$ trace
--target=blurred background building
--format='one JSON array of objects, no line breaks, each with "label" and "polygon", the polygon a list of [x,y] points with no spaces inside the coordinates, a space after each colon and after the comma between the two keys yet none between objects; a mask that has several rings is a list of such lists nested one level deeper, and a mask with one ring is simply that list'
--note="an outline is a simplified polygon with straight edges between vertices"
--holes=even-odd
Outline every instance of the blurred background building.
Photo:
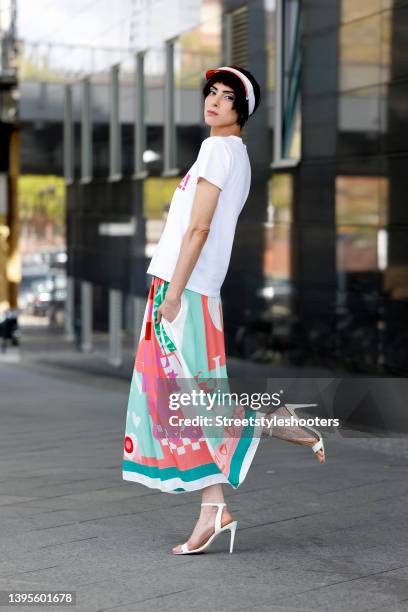
[{"label": "blurred background building", "polygon": [[[138,340],[150,279],[145,272],[163,227],[172,193],[196,157],[202,140],[210,134],[203,119],[204,70],[226,64],[240,64],[254,73],[262,89],[262,103],[242,132],[252,166],[252,191],[238,223],[230,269],[222,291],[228,354],[269,364],[313,364],[350,372],[408,374],[408,268],[406,187],[408,104],[408,2],[391,0],[150,0],[30,2],[20,0],[20,99],[21,160],[20,195],[21,241],[28,277],[39,277],[26,284],[26,303],[44,312],[63,304],[66,338],[77,339],[83,351],[92,350],[94,332],[108,331],[107,355],[114,366],[123,360],[123,342],[130,334],[133,348]],[[37,14],[44,15],[41,35],[35,39],[30,34]],[[49,272],[33,269],[34,259]]]},{"label": "blurred background building", "polygon": [[18,206],[17,189],[19,154],[19,135],[17,121],[17,108],[18,94],[17,71],[16,16],[16,2],[12,0],[0,2],[0,315],[10,308],[15,308],[17,304],[18,287],[21,277],[18,243]]}]

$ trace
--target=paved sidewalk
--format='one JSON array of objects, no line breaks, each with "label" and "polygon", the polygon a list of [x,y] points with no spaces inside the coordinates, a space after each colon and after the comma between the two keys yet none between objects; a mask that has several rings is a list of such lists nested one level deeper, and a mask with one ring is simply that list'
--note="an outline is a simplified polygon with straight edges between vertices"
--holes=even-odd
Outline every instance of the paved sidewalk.
[{"label": "paved sidewalk", "polygon": [[[111,365],[108,360],[108,351],[109,341],[108,334],[100,332],[93,334],[93,350],[88,353],[83,353],[76,348],[75,344],[66,341],[62,330],[58,329],[51,330],[44,327],[32,327],[23,328],[23,339],[20,354],[25,364],[41,369],[45,366],[45,371],[50,367],[68,370],[81,374],[121,379],[127,382],[131,379],[136,347],[132,338],[124,333],[123,346],[123,364],[118,367]],[[249,376],[266,377],[271,375],[271,364],[254,363],[228,356],[228,371],[230,377]],[[314,367],[307,368],[287,367],[273,367],[274,376],[288,377],[305,376],[331,376],[331,372],[326,369]]]},{"label": "paved sidewalk", "polygon": [[[332,436],[327,436],[327,464],[320,466],[310,450],[273,439],[262,440],[244,484],[236,491],[226,489],[227,500],[238,525],[234,554],[228,555],[227,536],[218,538],[207,554],[181,557],[171,555],[171,546],[188,538],[198,512],[200,493],[168,495],[121,479],[122,444],[127,406],[128,380],[47,364],[34,365],[27,356],[18,363],[0,363],[1,414],[0,447],[1,458],[0,481],[0,590],[76,590],[78,612],[117,610],[121,612],[179,610],[329,611],[408,610],[408,516],[407,457],[395,450],[393,439],[383,452],[359,444],[359,440],[345,440]],[[49,354],[58,355],[58,341]]]}]

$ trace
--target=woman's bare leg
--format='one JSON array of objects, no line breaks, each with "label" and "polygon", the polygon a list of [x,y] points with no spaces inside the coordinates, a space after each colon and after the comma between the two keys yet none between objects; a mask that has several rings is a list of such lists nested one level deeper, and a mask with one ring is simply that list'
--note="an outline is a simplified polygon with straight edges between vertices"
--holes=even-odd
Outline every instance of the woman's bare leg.
[{"label": "woman's bare leg", "polygon": [[[274,425],[272,431],[272,435],[277,438],[294,444],[313,446],[318,440],[313,432],[296,425]],[[292,416],[285,406],[282,406],[272,413],[275,416],[290,417]],[[321,449],[315,454],[319,463],[323,463],[325,459],[323,449]]]},{"label": "woman's bare leg", "polygon": [[[214,528],[215,518],[218,508],[217,506],[201,506],[199,516],[196,524],[190,537],[186,542],[190,550],[197,548],[205,542],[214,532]],[[215,484],[202,489],[202,502],[224,502],[223,484]],[[232,516],[225,506],[221,518],[222,527],[232,521]],[[173,552],[178,552],[181,548],[181,543],[173,548]]]},{"label": "woman's bare leg", "polygon": [[[272,436],[291,443],[308,446],[313,446],[318,440],[314,433],[299,426],[283,425],[279,426],[275,425],[272,430]],[[275,416],[291,417],[292,416],[285,406],[282,406],[269,414],[268,417]],[[237,406],[234,411],[233,417],[243,419],[245,415],[245,409],[241,406]],[[323,448],[316,452],[316,457],[319,463],[323,463],[325,459]],[[234,427],[225,428],[231,436],[234,436]],[[269,430],[265,425],[264,433],[267,434]]]}]

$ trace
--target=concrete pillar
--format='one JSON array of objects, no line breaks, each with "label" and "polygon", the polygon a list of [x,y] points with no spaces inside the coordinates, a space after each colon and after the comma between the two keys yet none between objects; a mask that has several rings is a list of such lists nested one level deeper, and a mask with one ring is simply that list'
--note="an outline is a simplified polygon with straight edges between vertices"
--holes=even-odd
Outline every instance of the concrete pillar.
[{"label": "concrete pillar", "polygon": [[112,181],[120,180],[122,176],[121,145],[120,103],[119,98],[120,93],[119,76],[119,65],[113,65],[111,69],[110,110],[109,151],[110,149],[110,175],[109,179]]},{"label": "concrete pillar", "polygon": [[136,55],[136,67],[135,82],[136,86],[135,93],[135,107],[134,130],[134,178],[144,178],[148,175],[143,158],[143,152],[145,151],[147,139],[146,133],[145,110],[145,88],[144,65],[144,58],[145,52],[141,52]]},{"label": "concrete pillar", "polygon": [[63,152],[64,174],[65,182],[67,185],[72,183],[74,179],[74,133],[73,110],[73,103],[72,84],[66,84],[64,90],[64,125]]},{"label": "concrete pillar", "polygon": [[70,277],[67,277],[67,289],[65,307],[64,319],[65,339],[69,342],[73,342],[75,338],[74,329],[74,278]]},{"label": "concrete pillar", "polygon": [[179,174],[180,169],[176,167],[176,135],[175,112],[175,102],[174,98],[175,94],[174,75],[174,50],[175,38],[166,41],[165,53],[166,63],[165,81],[164,130],[164,169],[161,176],[175,176]]},{"label": "concrete pillar", "polygon": [[81,350],[84,352],[90,352],[92,349],[93,305],[92,288],[92,283],[83,280],[81,283]]},{"label": "concrete pillar", "polygon": [[109,363],[114,366],[119,367],[122,363],[122,291],[111,289],[109,291]]},{"label": "concrete pillar", "polygon": [[92,151],[93,153],[92,140],[92,114],[91,91],[91,81],[89,77],[82,80],[82,103],[81,126],[81,183],[88,183],[92,180],[93,168]]}]

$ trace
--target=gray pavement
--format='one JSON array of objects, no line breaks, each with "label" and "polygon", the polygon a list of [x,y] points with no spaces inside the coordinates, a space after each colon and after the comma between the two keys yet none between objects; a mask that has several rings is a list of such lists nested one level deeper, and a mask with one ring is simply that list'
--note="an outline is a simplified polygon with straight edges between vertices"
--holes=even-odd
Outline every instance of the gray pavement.
[{"label": "gray pavement", "polygon": [[57,335],[45,341],[33,333],[15,363],[0,360],[1,413],[0,446],[1,461],[0,478],[0,590],[75,590],[78,604],[72,609],[83,611],[207,610],[340,611],[408,610],[408,458],[402,440],[344,439],[331,435],[326,437],[327,464],[319,465],[310,450],[274,439],[262,440],[246,480],[237,491],[225,488],[227,500],[238,523],[234,554],[228,554],[227,536],[220,536],[206,554],[193,556],[172,556],[171,546],[188,538],[199,509],[200,493],[169,495],[121,479],[122,445],[130,380],[125,366],[122,377],[105,372],[102,355],[84,356],[70,352]]}]

